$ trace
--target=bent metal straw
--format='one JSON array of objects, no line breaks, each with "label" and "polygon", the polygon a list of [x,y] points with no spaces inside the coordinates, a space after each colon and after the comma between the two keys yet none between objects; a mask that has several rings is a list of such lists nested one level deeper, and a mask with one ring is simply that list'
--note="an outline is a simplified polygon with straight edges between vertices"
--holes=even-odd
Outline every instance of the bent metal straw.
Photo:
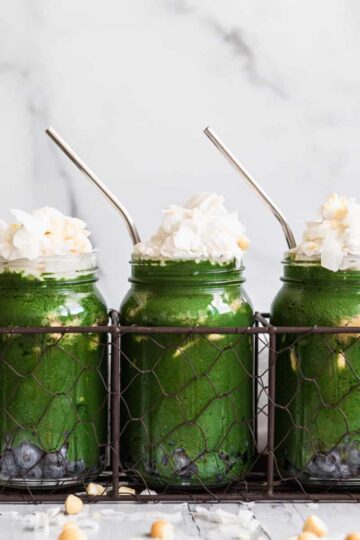
[{"label": "bent metal straw", "polygon": [[244,177],[247,182],[269,208],[280,223],[284,233],[289,248],[291,249],[296,247],[296,240],[288,222],[283,214],[271,199],[264,191],[263,189],[256,181],[228,148],[224,144],[210,126],[204,129],[204,133],[235,169],[239,173]]},{"label": "bent metal straw", "polygon": [[45,132],[57,145],[65,154],[79,169],[84,175],[96,185],[103,194],[120,213],[126,224],[131,237],[131,239],[134,245],[140,242],[140,237],[139,235],[133,219],[125,207],[120,202],[117,198],[85,163],[51,126]]}]

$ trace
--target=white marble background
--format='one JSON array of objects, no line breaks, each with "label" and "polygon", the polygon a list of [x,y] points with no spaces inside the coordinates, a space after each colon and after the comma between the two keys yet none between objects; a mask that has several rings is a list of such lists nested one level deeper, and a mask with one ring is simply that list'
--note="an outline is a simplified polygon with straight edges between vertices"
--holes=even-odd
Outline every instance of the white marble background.
[{"label": "white marble background", "polygon": [[131,210],[143,238],[150,236],[159,223],[161,208],[169,203],[181,203],[196,191],[216,191],[224,194],[230,208],[238,210],[253,243],[246,261],[249,293],[258,309],[267,310],[279,285],[280,261],[286,246],[279,225],[203,135],[202,130],[208,123],[214,127],[273,197],[291,221],[298,239],[305,219],[310,219],[323,199],[333,190],[353,197],[359,194],[360,142],[360,0],[95,0],[3,0],[0,13],[0,216],[8,219],[8,207],[18,207],[28,210],[47,204],[85,219],[93,233],[92,239],[99,251],[101,286],[109,304],[117,307],[126,290],[131,245],[125,228],[117,215],[43,133],[50,123],[59,131]]}]

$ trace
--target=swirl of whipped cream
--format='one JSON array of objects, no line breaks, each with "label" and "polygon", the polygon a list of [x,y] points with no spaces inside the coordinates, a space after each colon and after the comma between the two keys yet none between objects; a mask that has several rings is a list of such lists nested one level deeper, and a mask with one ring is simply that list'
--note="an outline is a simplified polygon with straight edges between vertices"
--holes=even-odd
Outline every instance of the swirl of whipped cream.
[{"label": "swirl of whipped cream", "polygon": [[88,238],[90,232],[86,230],[86,223],[80,219],[66,216],[56,209],[48,207],[44,207],[34,211],[30,214],[20,210],[10,210],[17,222],[9,224],[0,219],[0,257],[8,261],[23,259],[33,260],[39,257],[43,257],[59,255],[75,255],[93,252],[93,248]]},{"label": "swirl of whipped cream", "polygon": [[296,248],[289,251],[290,255],[296,260],[303,260],[320,261],[321,266],[332,271],[360,268],[360,204],[354,199],[350,199],[333,193],[319,209],[319,220],[307,222],[302,241]]},{"label": "swirl of whipped cream", "polygon": [[244,227],[239,220],[236,212],[229,213],[224,205],[224,198],[214,193],[198,193],[190,199],[184,207],[171,205],[163,210],[163,218],[161,226],[149,241],[139,243],[135,246],[133,254],[134,259],[169,260],[193,260],[197,261],[208,260],[215,263],[222,263],[234,260],[240,265],[243,255],[249,244]]}]

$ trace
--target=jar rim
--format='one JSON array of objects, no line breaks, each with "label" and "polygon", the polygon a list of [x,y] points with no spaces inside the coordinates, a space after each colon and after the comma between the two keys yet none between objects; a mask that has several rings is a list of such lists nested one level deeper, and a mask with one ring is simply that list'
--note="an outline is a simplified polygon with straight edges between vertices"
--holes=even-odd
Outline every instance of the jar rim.
[{"label": "jar rim", "polygon": [[6,259],[0,258],[0,276],[4,274],[18,274],[24,277],[29,277],[41,280],[75,280],[80,279],[84,276],[91,274],[96,275],[97,267],[95,250],[90,253],[42,256],[32,260],[28,259],[17,259],[10,261]]},{"label": "jar rim", "polygon": [[207,266],[210,268],[226,268],[238,270],[243,270],[245,267],[242,262],[239,267],[236,263],[236,258],[226,261],[213,261],[209,259],[165,259],[137,258],[133,258],[128,262],[133,266],[143,266],[164,267],[184,265],[189,266]]},{"label": "jar rim", "polygon": [[162,284],[193,285],[204,284],[215,284],[237,282],[242,282],[246,280],[242,275],[245,266],[237,267],[235,260],[224,263],[214,263],[208,260],[194,261],[196,260],[175,260],[163,261],[147,259],[135,259],[130,260],[132,276],[128,279],[132,283],[142,283],[155,284],[161,282]]}]

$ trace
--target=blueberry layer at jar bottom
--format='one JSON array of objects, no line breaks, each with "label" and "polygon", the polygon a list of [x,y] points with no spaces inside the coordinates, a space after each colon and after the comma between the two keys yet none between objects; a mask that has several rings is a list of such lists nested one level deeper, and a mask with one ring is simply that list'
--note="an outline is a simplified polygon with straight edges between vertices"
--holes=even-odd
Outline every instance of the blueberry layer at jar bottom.
[{"label": "blueberry layer at jar bottom", "polygon": [[90,467],[86,465],[84,458],[74,461],[68,458],[66,445],[58,451],[52,452],[43,452],[36,445],[23,441],[20,445],[15,448],[8,448],[2,452],[0,462],[1,466],[0,473],[0,485],[19,487],[32,487],[43,488],[60,485],[64,486],[71,485],[79,485],[99,475],[105,467],[105,455],[101,455],[97,464]]},{"label": "blueberry layer at jar bottom", "polygon": [[141,464],[141,468],[134,467],[134,463],[124,463],[128,476],[138,483],[145,483],[154,488],[173,487],[177,489],[185,489],[200,490],[205,488],[214,489],[225,487],[243,478],[250,466],[249,459],[249,452],[245,451],[243,455],[237,455],[232,457],[221,452],[209,452],[206,459],[190,460],[184,448],[178,448],[173,452],[174,466],[174,471],[171,475],[162,459],[160,464],[153,463],[146,470],[142,469],[144,462],[143,460]]},{"label": "blueberry layer at jar bottom", "polygon": [[301,470],[293,465],[286,459],[282,469],[283,476],[293,478],[299,481],[304,485],[310,485],[337,486],[342,487],[360,485],[360,444],[359,440],[346,437],[340,444],[328,451],[319,452],[313,455],[310,460]]}]

